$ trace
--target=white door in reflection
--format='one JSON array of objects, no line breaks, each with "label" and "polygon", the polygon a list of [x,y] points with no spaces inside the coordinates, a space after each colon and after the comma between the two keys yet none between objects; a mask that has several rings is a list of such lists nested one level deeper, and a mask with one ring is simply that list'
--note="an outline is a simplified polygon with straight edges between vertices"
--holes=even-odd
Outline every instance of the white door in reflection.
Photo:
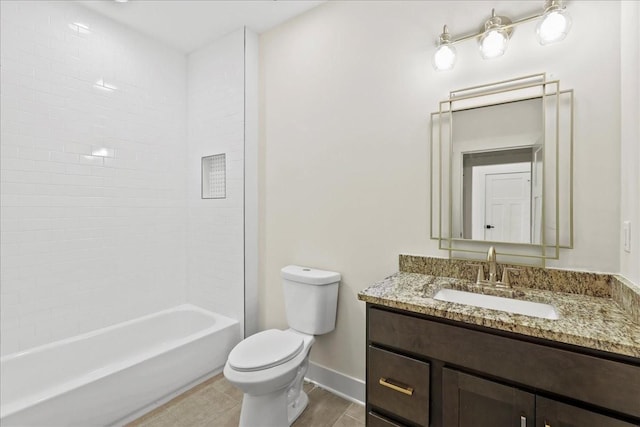
[{"label": "white door in reflection", "polygon": [[531,163],[506,164],[479,166],[473,167],[472,213],[473,211],[472,226],[473,239],[501,242],[524,243],[531,243]]}]

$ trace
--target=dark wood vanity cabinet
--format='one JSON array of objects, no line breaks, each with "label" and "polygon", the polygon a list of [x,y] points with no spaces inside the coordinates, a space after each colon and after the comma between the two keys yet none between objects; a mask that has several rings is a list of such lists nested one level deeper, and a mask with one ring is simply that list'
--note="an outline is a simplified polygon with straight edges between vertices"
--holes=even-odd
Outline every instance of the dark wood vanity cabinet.
[{"label": "dark wood vanity cabinet", "polygon": [[442,406],[443,426],[476,427],[512,426],[529,427],[534,427],[535,409],[535,395],[515,388],[450,369],[443,368],[442,389],[443,397]]},{"label": "dark wood vanity cabinet", "polygon": [[388,308],[367,303],[367,426],[479,427],[623,427],[640,426],[640,359],[605,354],[534,338]]},{"label": "dark wood vanity cabinet", "polygon": [[443,426],[476,427],[513,426],[530,427],[630,427],[635,425],[618,419],[546,398],[524,391],[516,387],[505,385],[450,369],[445,368],[443,376]]},{"label": "dark wood vanity cabinet", "polygon": [[628,427],[637,426],[638,423],[633,424],[608,416],[563,403],[556,400],[549,399],[542,397],[536,397],[536,427],[576,427],[587,426],[610,427]]}]

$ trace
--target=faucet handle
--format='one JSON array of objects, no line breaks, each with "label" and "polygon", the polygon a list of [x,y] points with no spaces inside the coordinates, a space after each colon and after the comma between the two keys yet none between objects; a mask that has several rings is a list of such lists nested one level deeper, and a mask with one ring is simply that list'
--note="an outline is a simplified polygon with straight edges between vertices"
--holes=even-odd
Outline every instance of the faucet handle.
[{"label": "faucet handle", "polygon": [[520,269],[509,267],[504,267],[503,270],[502,278],[501,282],[507,287],[511,287],[510,278],[510,273],[515,275],[519,275],[522,270]]},{"label": "faucet handle", "polygon": [[483,264],[479,263],[466,263],[466,265],[476,267],[478,268],[476,276],[476,284],[479,284],[485,281],[485,276],[484,271]]}]

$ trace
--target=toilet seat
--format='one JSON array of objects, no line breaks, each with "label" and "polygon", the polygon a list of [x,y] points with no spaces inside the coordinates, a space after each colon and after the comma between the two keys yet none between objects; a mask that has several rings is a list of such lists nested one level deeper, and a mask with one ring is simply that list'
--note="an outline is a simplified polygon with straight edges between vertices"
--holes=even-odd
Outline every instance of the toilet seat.
[{"label": "toilet seat", "polygon": [[302,350],[304,346],[304,341],[302,337],[291,332],[274,329],[270,329],[251,336],[239,343],[229,354],[228,363],[235,370],[243,372],[258,371],[274,367],[285,363],[297,356]]}]

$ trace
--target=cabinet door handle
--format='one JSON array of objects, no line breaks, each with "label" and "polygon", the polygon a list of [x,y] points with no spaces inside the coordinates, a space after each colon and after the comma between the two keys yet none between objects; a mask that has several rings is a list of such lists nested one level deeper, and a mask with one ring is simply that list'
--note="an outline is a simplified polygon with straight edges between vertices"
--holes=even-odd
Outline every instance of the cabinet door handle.
[{"label": "cabinet door handle", "polygon": [[521,416],[520,422],[520,426],[523,427],[527,427],[527,418],[525,416]]},{"label": "cabinet door handle", "polygon": [[411,396],[413,393],[413,388],[411,387],[398,385],[385,378],[380,378],[379,380],[379,384],[383,386],[391,389],[398,392]]}]

